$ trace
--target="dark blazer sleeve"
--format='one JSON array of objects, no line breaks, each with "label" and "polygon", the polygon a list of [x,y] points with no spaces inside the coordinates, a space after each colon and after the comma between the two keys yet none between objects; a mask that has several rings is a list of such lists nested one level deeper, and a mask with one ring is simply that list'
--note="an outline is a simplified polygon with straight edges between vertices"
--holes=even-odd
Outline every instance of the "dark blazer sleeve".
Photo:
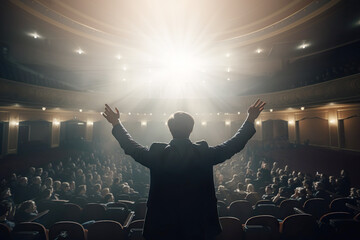
[{"label": "dark blazer sleeve", "polygon": [[225,142],[219,145],[211,147],[209,147],[208,154],[208,159],[213,162],[211,163],[214,165],[221,163],[230,158],[235,154],[239,152],[243,149],[250,138],[254,135],[256,131],[253,124],[247,121],[246,120],[243,124],[233,137]]},{"label": "dark blazer sleeve", "polygon": [[112,130],[113,135],[119,143],[121,147],[124,150],[125,154],[130,155],[134,160],[147,167],[150,167],[150,156],[148,148],[145,147],[133,140],[131,136],[126,130],[122,124],[121,123],[119,124],[114,126]]},{"label": "dark blazer sleeve", "polygon": [[137,162],[141,164],[146,167],[151,168],[155,164],[155,160],[162,156],[163,151],[168,144],[164,143],[153,143],[149,149],[136,142],[127,131],[121,123],[113,127],[112,133],[113,135],[119,143],[121,147],[124,150],[125,154],[129,155]]}]

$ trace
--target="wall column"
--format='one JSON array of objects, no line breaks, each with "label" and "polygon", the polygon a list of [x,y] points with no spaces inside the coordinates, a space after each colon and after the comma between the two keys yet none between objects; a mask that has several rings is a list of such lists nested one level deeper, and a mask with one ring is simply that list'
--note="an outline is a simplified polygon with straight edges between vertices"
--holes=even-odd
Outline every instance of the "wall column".
[{"label": "wall column", "polygon": [[295,118],[295,114],[293,113],[289,113],[288,118],[288,135],[289,139],[288,139],[290,143],[295,143],[297,139],[296,136],[296,129]]},{"label": "wall column", "polygon": [[337,110],[329,110],[328,114],[329,128],[329,145],[332,147],[339,147],[339,132],[338,125],[339,125],[338,121]]},{"label": "wall column", "polygon": [[89,120],[86,124],[85,133],[85,140],[88,142],[92,142],[93,138],[93,122],[89,122]]},{"label": "wall column", "polygon": [[55,119],[53,119],[51,126],[51,142],[50,144],[51,148],[59,147],[60,143],[60,127],[61,125],[59,121]]},{"label": "wall column", "polygon": [[255,130],[256,128],[256,133],[253,138],[255,140],[262,141],[263,139],[262,126],[262,122],[263,122],[261,118],[259,118],[255,120],[254,124]]},{"label": "wall column", "polygon": [[7,150],[7,154],[16,154],[18,149],[18,143],[19,125],[19,114],[15,112],[16,113],[12,112],[13,113],[10,113],[9,121],[8,138]]}]

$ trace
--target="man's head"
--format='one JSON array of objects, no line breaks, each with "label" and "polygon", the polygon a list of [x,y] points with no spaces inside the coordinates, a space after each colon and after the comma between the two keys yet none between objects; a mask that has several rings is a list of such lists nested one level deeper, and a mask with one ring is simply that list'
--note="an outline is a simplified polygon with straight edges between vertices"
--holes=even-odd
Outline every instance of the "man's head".
[{"label": "man's head", "polygon": [[194,124],[194,120],[192,116],[189,114],[185,112],[176,112],[169,118],[167,124],[171,133],[174,139],[175,138],[189,138],[190,135],[193,129]]}]

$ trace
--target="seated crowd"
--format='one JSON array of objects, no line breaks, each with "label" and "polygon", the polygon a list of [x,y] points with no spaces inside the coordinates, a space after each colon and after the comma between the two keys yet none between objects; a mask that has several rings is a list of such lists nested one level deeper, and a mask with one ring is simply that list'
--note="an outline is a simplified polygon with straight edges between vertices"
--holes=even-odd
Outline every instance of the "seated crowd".
[{"label": "seated crowd", "polygon": [[[102,205],[106,208],[115,202],[126,201],[136,203],[140,199],[147,198],[149,185],[149,171],[121,152],[106,153],[102,151],[95,151],[91,152],[76,152],[66,159],[49,163],[45,166],[36,168],[31,166],[25,173],[13,173],[8,177],[1,180],[0,211],[0,223],[5,224],[12,230],[20,222],[36,221],[48,227],[47,217],[39,218],[40,214],[47,211],[49,203],[73,203],[83,208],[90,203],[97,203]],[[255,161],[251,150],[247,149],[225,162],[214,167],[214,178],[218,202],[223,203],[226,209],[224,214],[219,211],[219,217],[234,216],[231,212],[231,204],[239,200],[246,200],[254,211],[259,200],[267,200],[279,208],[281,202],[290,199],[298,201],[301,207],[308,199],[317,198],[323,198],[328,205],[334,198],[346,197],[355,201],[360,199],[360,190],[351,187],[349,178],[345,170],[341,170],[340,176],[328,176],[318,173],[314,175],[296,171],[290,171],[288,166],[281,168],[277,162],[261,161]],[[247,220],[253,214],[246,217],[242,224]],[[87,223],[79,222],[84,224],[85,229]],[[144,218],[139,215],[137,219]]]},{"label": "seated crowd", "polygon": [[106,154],[94,151],[90,153],[87,152],[75,153],[67,159],[57,162],[47,164],[47,166],[36,168],[31,166],[25,174],[12,173],[10,177],[2,179],[1,184],[1,193],[0,197],[1,205],[1,218],[0,223],[4,223],[12,229],[16,223],[30,221],[35,218],[39,212],[45,211],[50,202],[68,202],[75,203],[81,207],[85,206],[88,203],[100,203],[105,205],[116,200],[130,200],[134,201],[147,195],[149,184],[149,171],[119,151],[112,154]]},{"label": "seated crowd", "polygon": [[360,189],[351,188],[350,184],[350,180],[346,171],[342,169],[339,177],[331,176],[327,176],[318,172],[314,175],[307,173],[291,171],[287,165],[283,168],[279,167],[277,162],[270,163],[266,161],[260,161],[258,168],[254,161],[248,160],[241,154],[240,157],[234,158],[215,167],[215,181],[217,188],[217,199],[229,204],[235,200],[246,199],[250,201],[253,205],[260,200],[270,200],[278,206],[284,199],[294,199],[298,201],[303,205],[305,201],[311,198],[324,198],[329,204],[332,199],[340,197],[349,197],[357,200],[360,199]]}]

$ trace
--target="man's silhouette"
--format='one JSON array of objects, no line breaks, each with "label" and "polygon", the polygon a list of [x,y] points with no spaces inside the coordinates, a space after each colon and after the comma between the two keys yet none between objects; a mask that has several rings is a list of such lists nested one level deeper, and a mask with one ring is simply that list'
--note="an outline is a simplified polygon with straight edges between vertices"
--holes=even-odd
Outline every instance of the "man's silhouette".
[{"label": "man's silhouette", "polygon": [[147,212],[143,232],[143,236],[148,240],[178,239],[185,240],[190,240],[212,239],[222,231],[219,223],[213,177],[213,166],[223,162],[242,150],[247,142],[255,133],[254,122],[264,108],[265,102],[258,100],[249,108],[246,121],[233,137],[220,145],[209,147],[205,141],[193,143],[189,140],[194,124],[192,116],[184,112],[177,112],[168,119],[168,127],[174,139],[169,143],[152,143],[150,150],[134,141],[119,120],[119,111],[115,107],[116,113],[106,104],[103,115],[113,126],[112,133],[126,153],[134,158],[138,162],[150,169],[150,190],[147,205]]}]

